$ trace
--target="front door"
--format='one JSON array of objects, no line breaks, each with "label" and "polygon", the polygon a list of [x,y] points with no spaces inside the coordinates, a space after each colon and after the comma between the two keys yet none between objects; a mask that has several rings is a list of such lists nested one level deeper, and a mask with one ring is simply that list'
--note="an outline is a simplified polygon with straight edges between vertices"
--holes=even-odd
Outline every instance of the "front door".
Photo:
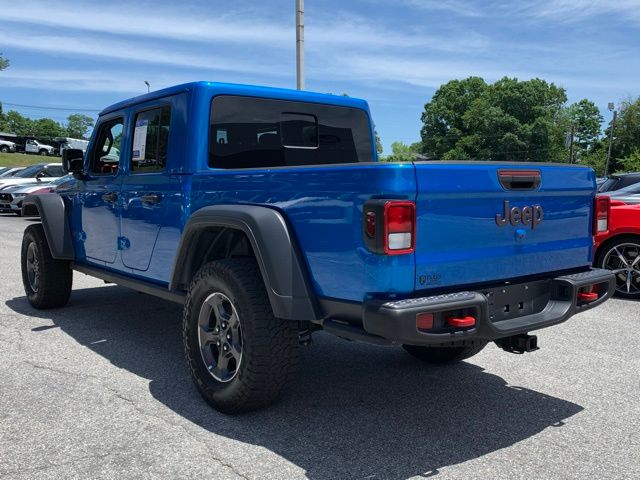
[{"label": "front door", "polygon": [[85,256],[88,261],[107,265],[115,262],[120,239],[120,223],[119,225],[121,180],[120,165],[124,139],[124,116],[115,116],[101,120],[91,149],[88,153],[88,169],[83,190],[79,196],[82,231],[78,232],[79,240],[83,243]]}]

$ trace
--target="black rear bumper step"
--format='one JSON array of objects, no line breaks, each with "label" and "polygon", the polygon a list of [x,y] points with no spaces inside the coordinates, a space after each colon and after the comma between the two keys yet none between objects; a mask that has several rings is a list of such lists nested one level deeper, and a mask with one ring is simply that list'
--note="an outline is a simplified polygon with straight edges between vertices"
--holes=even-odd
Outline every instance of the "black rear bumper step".
[{"label": "black rear bumper step", "polygon": [[[398,343],[414,345],[440,345],[469,340],[483,340],[490,341],[521,334],[564,322],[573,315],[599,305],[612,296],[615,290],[615,278],[611,271],[600,269],[591,269],[584,272],[556,277],[545,281],[547,291],[544,298],[544,303],[540,305],[540,285],[530,289],[537,295],[535,299],[539,307],[527,314],[495,321],[494,316],[489,312],[496,308],[484,292],[467,291],[417,298],[412,298],[394,301],[372,300],[365,302],[363,312],[363,326],[366,333]],[[416,316],[421,313],[453,311],[467,312],[476,318],[475,326],[468,328],[451,328],[429,332],[418,330],[416,324]],[[598,300],[588,302],[578,301],[578,291],[593,285],[599,285]],[[507,295],[510,287],[506,285],[505,290]]]}]

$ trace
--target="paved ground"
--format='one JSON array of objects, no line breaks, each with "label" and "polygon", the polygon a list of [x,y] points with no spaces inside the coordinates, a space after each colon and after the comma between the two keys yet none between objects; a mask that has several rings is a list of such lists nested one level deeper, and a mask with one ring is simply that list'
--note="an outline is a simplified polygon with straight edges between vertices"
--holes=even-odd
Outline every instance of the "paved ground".
[{"label": "paved ground", "polygon": [[619,299],[539,334],[540,351],[520,356],[503,353],[493,345],[466,363],[433,369],[416,362],[399,349],[353,344],[318,333],[314,345],[306,350],[298,380],[272,409],[230,418],[213,411],[201,400],[187,375],[179,334],[180,306],[76,274],[71,303],[63,310],[34,311],[24,298],[19,271],[19,243],[27,220],[0,215],[0,273],[0,478],[32,479],[89,478],[224,478],[399,479],[434,476],[440,479],[562,479],[591,478],[622,479],[640,478],[640,304]]}]

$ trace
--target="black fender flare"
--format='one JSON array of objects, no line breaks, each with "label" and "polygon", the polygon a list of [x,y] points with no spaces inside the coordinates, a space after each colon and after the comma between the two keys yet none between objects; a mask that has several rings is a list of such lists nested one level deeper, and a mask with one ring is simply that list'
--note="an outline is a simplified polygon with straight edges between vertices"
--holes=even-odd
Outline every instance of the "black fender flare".
[{"label": "black fender flare", "polygon": [[210,227],[223,227],[241,230],[247,236],[257,260],[269,297],[274,314],[278,318],[292,320],[320,320],[314,294],[309,284],[304,263],[299,252],[295,238],[291,234],[283,215],[271,208],[252,205],[216,205],[202,208],[192,214],[183,231],[174,264],[169,287],[169,291],[176,291],[189,283],[195,272],[195,246],[199,232]]},{"label": "black fender flare", "polygon": [[47,241],[53,258],[61,260],[74,260],[74,251],[71,231],[67,214],[67,208],[62,196],[55,193],[47,194],[29,195],[23,199],[22,210],[25,215],[32,215],[34,207],[39,213]]}]

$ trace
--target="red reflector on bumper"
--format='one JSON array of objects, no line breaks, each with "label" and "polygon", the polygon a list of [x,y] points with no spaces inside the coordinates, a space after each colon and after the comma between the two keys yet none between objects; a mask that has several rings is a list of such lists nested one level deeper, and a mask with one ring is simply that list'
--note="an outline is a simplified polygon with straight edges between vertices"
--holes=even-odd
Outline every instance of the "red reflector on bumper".
[{"label": "red reflector on bumper", "polygon": [[593,293],[589,293],[581,292],[583,293],[578,293],[577,296],[578,300],[585,302],[590,302],[594,301],[598,299],[598,293],[592,292]]},{"label": "red reflector on bumper", "polygon": [[476,321],[475,317],[469,316],[459,318],[453,317],[449,317],[447,320],[448,324],[454,327],[470,327],[475,325]]},{"label": "red reflector on bumper", "polygon": [[433,328],[434,320],[434,313],[420,313],[416,315],[416,325],[418,330],[428,330]]}]

